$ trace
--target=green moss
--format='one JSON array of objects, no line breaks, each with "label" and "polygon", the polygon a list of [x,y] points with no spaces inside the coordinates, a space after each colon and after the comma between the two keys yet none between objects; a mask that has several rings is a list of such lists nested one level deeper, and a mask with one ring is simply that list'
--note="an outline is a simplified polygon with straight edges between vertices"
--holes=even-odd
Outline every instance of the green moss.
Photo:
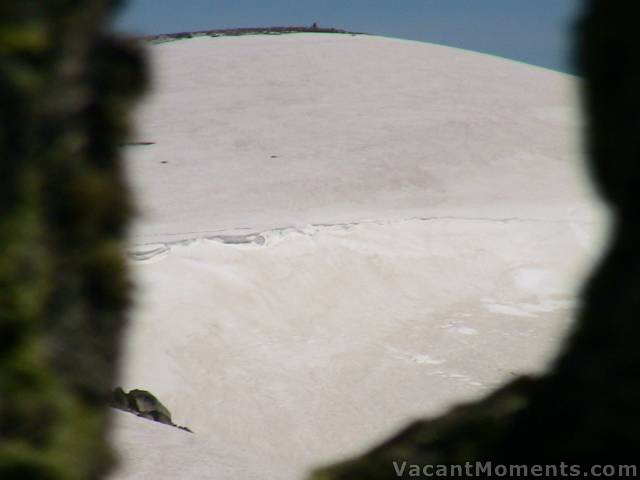
[{"label": "green moss", "polygon": [[108,421],[106,402],[116,373],[119,341],[129,300],[129,283],[122,248],[123,234],[131,210],[120,163],[118,146],[127,139],[129,107],[145,87],[144,66],[136,47],[104,34],[114,2],[107,0],[56,1],[6,0],[0,3],[0,176],[4,185],[0,192],[0,384],[0,478],[41,479],[95,479],[104,476],[114,460],[106,440]]},{"label": "green moss", "polygon": [[17,52],[42,52],[48,47],[50,40],[42,22],[36,21],[32,21],[19,24],[13,24],[6,22],[0,25],[0,54],[9,54]]}]

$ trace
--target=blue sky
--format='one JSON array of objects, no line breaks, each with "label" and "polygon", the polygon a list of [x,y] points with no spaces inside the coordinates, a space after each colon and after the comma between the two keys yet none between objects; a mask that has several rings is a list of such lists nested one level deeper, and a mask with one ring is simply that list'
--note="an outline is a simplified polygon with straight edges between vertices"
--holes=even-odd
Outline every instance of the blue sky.
[{"label": "blue sky", "polygon": [[130,0],[117,19],[118,27],[130,33],[149,34],[238,27],[265,26],[310,25],[315,21],[320,25],[387,36],[438,43],[497,55],[558,70],[572,72],[571,53],[571,30],[582,0],[291,0]]}]

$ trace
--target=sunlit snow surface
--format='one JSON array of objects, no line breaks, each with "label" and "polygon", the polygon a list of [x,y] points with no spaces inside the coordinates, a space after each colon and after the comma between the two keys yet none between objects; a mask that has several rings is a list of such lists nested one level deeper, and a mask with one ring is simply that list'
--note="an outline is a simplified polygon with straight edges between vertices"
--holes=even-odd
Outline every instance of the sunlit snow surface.
[{"label": "sunlit snow surface", "polygon": [[302,479],[312,466],[361,451],[416,417],[438,414],[457,402],[475,399],[520,373],[542,371],[559,346],[577,306],[576,290],[603,242],[606,216],[595,204],[582,167],[576,78],[495,57],[433,45],[367,36],[298,34],[181,40],[150,47],[155,85],[139,114],[136,141],[153,143],[128,148],[127,169],[140,212],[130,238],[131,262],[137,293],[121,382],[125,388],[151,389],[171,410],[177,423],[193,428],[195,435],[118,413],[114,436],[123,463],[113,479]]}]

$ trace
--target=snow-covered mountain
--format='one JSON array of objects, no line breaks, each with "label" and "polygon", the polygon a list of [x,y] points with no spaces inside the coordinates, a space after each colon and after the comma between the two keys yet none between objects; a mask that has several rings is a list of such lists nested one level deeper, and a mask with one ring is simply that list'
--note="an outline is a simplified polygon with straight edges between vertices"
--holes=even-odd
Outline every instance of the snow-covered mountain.
[{"label": "snow-covered mountain", "polygon": [[354,453],[385,437],[414,417],[435,415],[453,404],[482,396],[517,373],[541,371],[561,341],[576,307],[576,288],[601,244],[606,229],[604,212],[596,205],[582,166],[576,77],[490,56],[434,45],[371,36],[303,33],[186,39],[149,46],[155,87],[138,115],[137,145],[129,147],[127,168],[140,213],[131,233],[131,261],[138,292],[127,344],[122,386],[152,390],[170,410],[176,423],[193,428],[194,435],[117,412],[115,437],[123,462],[113,479],[300,479],[313,466]]}]

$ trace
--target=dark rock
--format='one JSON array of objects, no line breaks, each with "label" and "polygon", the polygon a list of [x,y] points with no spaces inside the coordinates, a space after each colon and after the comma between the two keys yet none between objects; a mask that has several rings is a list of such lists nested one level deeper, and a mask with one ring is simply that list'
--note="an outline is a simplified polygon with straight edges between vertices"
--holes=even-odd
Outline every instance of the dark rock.
[{"label": "dark rock", "polygon": [[127,146],[146,146],[153,145],[156,143],[154,142],[127,142],[122,145]]},{"label": "dark rock", "polygon": [[122,388],[118,387],[113,392],[109,403],[111,407],[119,409],[136,415],[140,417],[175,427],[193,433],[189,428],[183,426],[179,426],[173,423],[170,411],[152,394],[145,390],[135,389],[126,394]]},{"label": "dark rock", "polygon": [[127,395],[131,408],[142,415],[150,415],[154,420],[172,424],[171,419],[171,415],[168,409],[153,395],[149,392],[144,390],[135,389],[130,391]]},{"label": "dark rock", "polygon": [[274,35],[296,33],[324,33],[339,34],[358,35],[362,33],[333,28],[319,28],[316,22],[311,27],[297,26],[257,28],[245,28],[223,29],[163,34],[144,37],[142,39],[155,43],[159,43],[187,38],[192,38],[198,36],[207,36],[211,37],[252,35],[261,34]]},{"label": "dark rock", "polygon": [[132,408],[129,404],[129,400],[127,395],[122,388],[118,387],[113,392],[110,401],[110,405],[115,408],[123,410],[128,410]]}]

